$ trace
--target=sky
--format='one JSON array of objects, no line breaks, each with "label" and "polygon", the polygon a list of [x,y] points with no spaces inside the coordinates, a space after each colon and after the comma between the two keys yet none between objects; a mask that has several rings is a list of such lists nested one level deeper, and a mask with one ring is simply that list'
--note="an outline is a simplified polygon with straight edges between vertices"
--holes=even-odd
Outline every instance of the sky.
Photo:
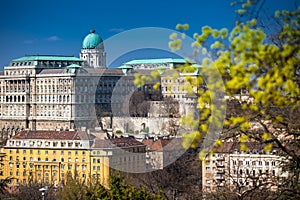
[{"label": "sky", "polygon": [[[200,32],[202,26],[208,25],[214,28],[230,28],[234,26],[236,15],[233,8],[230,5],[231,0],[184,0],[186,1],[155,0],[81,0],[1,0],[0,6],[0,70],[9,64],[12,59],[18,58],[27,55],[72,55],[79,57],[82,41],[92,28],[105,40],[117,34],[127,30],[144,27],[158,27],[170,29],[175,29],[176,24],[181,23],[188,23],[190,28],[187,33],[191,38],[194,32]],[[294,7],[295,0],[265,0],[264,10],[271,13],[279,9],[289,9]],[[147,58],[159,56],[172,56],[172,54],[157,52],[146,51],[136,56],[138,58],[142,57]],[[136,58],[131,53],[130,59]],[[168,38],[166,38],[166,45],[168,42]]]}]

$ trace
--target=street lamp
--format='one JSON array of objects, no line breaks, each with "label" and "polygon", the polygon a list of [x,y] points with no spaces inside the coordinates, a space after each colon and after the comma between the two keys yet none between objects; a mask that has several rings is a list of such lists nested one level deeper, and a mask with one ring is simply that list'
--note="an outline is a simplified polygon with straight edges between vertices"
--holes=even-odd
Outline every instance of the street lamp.
[{"label": "street lamp", "polygon": [[42,192],[42,200],[46,199],[45,198],[45,193],[48,189],[47,185],[46,187],[42,188],[41,188],[38,190]]}]

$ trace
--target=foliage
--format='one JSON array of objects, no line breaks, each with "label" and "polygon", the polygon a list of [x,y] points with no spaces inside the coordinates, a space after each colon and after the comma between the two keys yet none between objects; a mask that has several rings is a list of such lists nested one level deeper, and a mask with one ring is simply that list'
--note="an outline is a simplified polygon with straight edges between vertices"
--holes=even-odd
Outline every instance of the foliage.
[{"label": "foliage", "polygon": [[84,199],[85,195],[86,186],[85,186],[84,182],[83,182],[76,178],[71,176],[68,176],[68,179],[66,184],[59,193],[59,199],[64,200],[79,200]]},{"label": "foliage", "polygon": [[109,185],[110,188],[109,193],[109,197],[110,195],[111,199],[119,200],[124,199],[138,199],[149,200],[153,199],[161,200],[163,199],[159,194],[151,193],[146,192],[146,190],[142,188],[142,189],[137,188],[133,186],[131,186],[125,183],[122,176],[120,175],[115,175],[111,177]]},{"label": "foliage", "polygon": [[[222,147],[222,141],[227,139],[241,141],[241,151],[248,151],[248,147],[244,144],[248,141],[257,141],[265,145],[265,152],[271,151],[273,144],[281,149],[281,153],[288,160],[286,168],[290,172],[287,180],[279,185],[278,196],[292,196],[300,199],[300,194],[294,191],[299,191],[300,173],[300,125],[299,121],[300,101],[300,64],[299,60],[300,54],[300,7],[292,11],[276,11],[271,21],[276,23],[276,29],[271,30],[258,20],[261,5],[263,1],[250,1],[242,0],[236,2],[238,19],[234,28],[230,30],[225,28],[218,30],[205,25],[200,32],[194,34],[195,43],[191,44],[195,51],[192,60],[202,65],[200,73],[203,81],[190,81],[189,77],[184,78],[192,85],[199,88],[206,82],[206,88],[200,90],[196,93],[198,100],[198,106],[200,110],[200,117],[186,116],[181,120],[183,125],[190,125],[193,130],[196,124],[196,130],[185,135],[184,147],[195,146],[204,138],[210,138],[200,155],[201,159],[210,151],[213,145]],[[173,51],[182,50],[183,37],[178,34],[171,34],[169,46]],[[193,71],[190,57],[185,65],[176,69],[180,73],[188,68]],[[219,140],[211,135],[221,128],[222,130]],[[178,30],[184,32],[189,26],[177,25]],[[225,99],[227,104],[226,115],[224,103]],[[217,129],[210,129],[212,127]]]},{"label": "foliage", "polygon": [[189,149],[173,163],[167,166],[162,169],[146,173],[140,174],[125,174],[126,181],[135,185],[141,187],[141,186],[151,193],[157,193],[159,190],[161,195],[166,199],[201,199],[202,195],[201,186],[201,163],[197,160],[199,151],[199,149]]},{"label": "foliage", "polygon": [[63,199],[74,200],[78,199],[95,200],[101,199],[104,200],[108,200],[115,199],[113,200],[129,199],[133,199],[158,200],[163,199],[159,194],[151,193],[146,192],[145,189],[136,188],[125,183],[122,176],[118,175],[113,175],[109,181],[109,188],[105,188],[105,187],[101,185],[99,181],[88,184],[84,184],[78,180],[71,178],[67,183],[59,194],[59,199]]},{"label": "foliage", "polygon": [[11,178],[7,177],[8,178],[2,179],[0,181],[0,193],[4,194],[5,191],[7,186],[8,186],[9,181],[10,183]]},{"label": "foliage", "polygon": [[116,134],[121,134],[124,133],[120,130],[116,130]]}]

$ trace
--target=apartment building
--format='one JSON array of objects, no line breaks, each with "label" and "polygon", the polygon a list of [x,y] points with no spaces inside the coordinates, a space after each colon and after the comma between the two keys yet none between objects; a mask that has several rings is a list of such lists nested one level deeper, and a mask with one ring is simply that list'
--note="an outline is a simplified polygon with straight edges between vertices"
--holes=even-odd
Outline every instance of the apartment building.
[{"label": "apartment building", "polygon": [[255,142],[248,142],[244,144],[249,148],[249,152],[244,152],[240,151],[240,143],[224,142],[221,147],[214,149],[212,154],[207,155],[202,162],[202,189],[207,192],[214,191],[225,187],[229,187],[234,190],[239,187],[242,188],[246,188],[263,185],[267,188],[272,189],[276,189],[276,183],[288,176],[287,172],[283,171],[284,157],[281,156],[278,148],[274,147],[272,152],[264,152],[263,145]]},{"label": "apartment building", "polygon": [[64,185],[70,176],[87,183],[96,179],[100,181],[103,185],[107,186],[110,175],[113,170],[129,170],[142,171],[145,164],[145,145],[137,141],[133,138],[123,138],[101,139],[93,135],[86,132],[74,131],[21,131],[21,132],[7,140],[6,144],[1,148],[2,161],[0,178],[4,178],[9,177],[13,178],[10,184],[11,189],[22,184],[37,183],[44,185],[59,187]]}]

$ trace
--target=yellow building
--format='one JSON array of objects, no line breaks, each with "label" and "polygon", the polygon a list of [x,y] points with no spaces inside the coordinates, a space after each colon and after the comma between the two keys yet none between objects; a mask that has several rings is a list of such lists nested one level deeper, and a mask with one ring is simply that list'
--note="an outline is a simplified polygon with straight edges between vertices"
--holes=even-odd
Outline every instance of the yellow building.
[{"label": "yellow building", "polygon": [[[92,134],[87,134],[86,132],[72,131],[21,131],[20,133],[7,140],[6,144],[2,149],[3,166],[0,170],[4,172],[0,175],[0,179],[8,177],[14,178],[10,184],[11,187],[30,183],[39,183],[43,185],[53,185],[57,187],[65,184],[69,175],[87,183],[92,180],[96,179],[100,180],[103,185],[107,186],[109,177],[111,173],[111,169],[124,170],[128,171],[133,170],[135,173],[138,169],[141,173],[145,164],[145,155],[139,153],[145,153],[145,145],[132,138],[125,138],[103,139],[98,138]],[[119,160],[122,164],[120,169],[119,163],[115,161]]]},{"label": "yellow building", "polygon": [[91,173],[93,178],[100,178],[103,185],[108,186],[108,180],[113,170],[132,173],[140,173],[145,172],[146,168],[145,154],[146,146],[142,143],[130,137],[123,137],[121,138],[114,138],[107,140],[100,139],[98,138],[94,139],[93,143],[91,147],[91,154],[90,152],[91,160]]},{"label": "yellow building", "polygon": [[56,186],[65,183],[67,175],[79,176],[83,179],[86,179],[89,173],[89,141],[85,133],[73,131],[21,131],[19,134],[8,140],[2,150],[6,155],[3,161],[4,165],[4,172],[2,177],[12,177],[13,178],[11,185],[27,184],[28,183],[35,182],[47,185],[53,184]]}]

